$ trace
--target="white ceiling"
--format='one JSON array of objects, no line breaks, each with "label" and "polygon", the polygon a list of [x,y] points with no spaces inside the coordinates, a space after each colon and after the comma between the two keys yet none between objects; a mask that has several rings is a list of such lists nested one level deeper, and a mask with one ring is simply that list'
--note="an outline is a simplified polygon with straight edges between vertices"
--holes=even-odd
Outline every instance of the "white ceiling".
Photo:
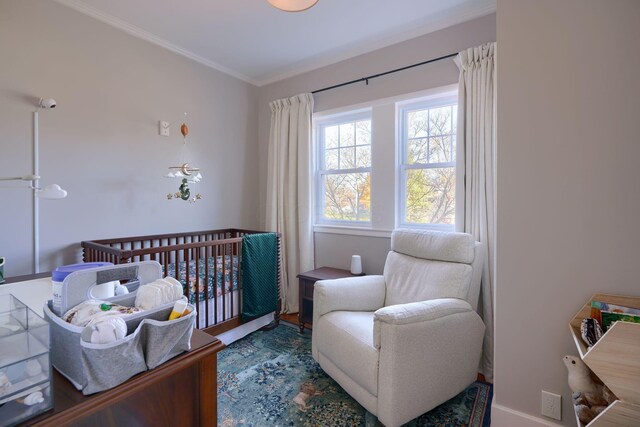
[{"label": "white ceiling", "polygon": [[496,0],[321,0],[311,9],[298,13],[282,12],[270,6],[267,0],[56,0],[61,3],[137,36],[172,50],[204,64],[257,85],[262,85],[459,23],[494,12]]}]

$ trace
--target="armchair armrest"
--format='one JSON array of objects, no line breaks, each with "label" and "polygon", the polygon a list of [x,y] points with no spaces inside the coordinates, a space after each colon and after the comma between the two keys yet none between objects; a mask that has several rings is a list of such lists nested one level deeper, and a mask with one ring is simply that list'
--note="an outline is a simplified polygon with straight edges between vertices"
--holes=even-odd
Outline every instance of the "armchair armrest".
[{"label": "armchair armrest", "polygon": [[317,281],[314,288],[314,324],[318,317],[330,312],[342,310],[353,311],[374,311],[380,308],[384,305],[385,295],[386,290],[384,277],[380,275],[365,276],[328,280]]},{"label": "armchair armrest", "polygon": [[315,360],[319,362],[319,353],[316,337],[321,326],[320,317],[334,311],[364,311],[373,312],[384,306],[386,288],[384,277],[380,275],[370,275],[372,276],[351,277],[338,279],[317,281],[314,287],[313,314],[313,325],[312,353]]},{"label": "armchair armrest", "polygon": [[484,331],[484,324],[477,314],[472,308],[469,303],[463,300],[452,298],[443,298],[411,303],[393,305],[381,308],[374,313],[374,346],[379,349],[381,344],[381,332],[384,324],[389,325],[393,331],[397,326],[432,322],[435,325],[434,321],[439,320],[446,323],[446,317],[454,315],[467,313],[467,317],[474,320],[470,322],[480,324]]},{"label": "armchair armrest", "polygon": [[[397,414],[420,413],[419,408],[433,407],[452,397],[474,381],[477,375],[485,327],[479,316],[465,300],[445,298],[426,301],[388,306],[376,311],[374,315],[374,345],[379,351],[379,383],[386,386],[379,389],[378,402],[379,414],[390,414],[385,423],[400,425],[407,420],[393,418]],[[432,392],[415,394],[415,390],[425,390],[425,383]]]},{"label": "armchair armrest", "polygon": [[404,304],[400,304],[384,307],[376,311],[374,317],[376,321],[382,322],[390,324],[399,325],[432,320],[453,314],[474,311],[469,303],[463,300],[452,298],[443,298]]}]

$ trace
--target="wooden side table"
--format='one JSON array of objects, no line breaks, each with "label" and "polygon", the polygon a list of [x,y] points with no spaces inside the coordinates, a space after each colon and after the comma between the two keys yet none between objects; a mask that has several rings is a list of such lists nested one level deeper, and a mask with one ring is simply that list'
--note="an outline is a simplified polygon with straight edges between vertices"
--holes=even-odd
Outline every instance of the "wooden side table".
[{"label": "wooden side table", "polygon": [[299,280],[299,323],[300,333],[304,333],[305,325],[311,330],[313,315],[313,300],[314,286],[316,281],[351,277],[355,277],[347,270],[326,267],[322,267],[317,269],[300,274],[297,276]]}]

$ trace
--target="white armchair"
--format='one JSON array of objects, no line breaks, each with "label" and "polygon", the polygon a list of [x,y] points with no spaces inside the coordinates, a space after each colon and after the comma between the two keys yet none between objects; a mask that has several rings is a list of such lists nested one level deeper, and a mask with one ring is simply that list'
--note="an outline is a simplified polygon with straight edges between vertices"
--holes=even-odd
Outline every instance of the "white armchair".
[{"label": "white armchair", "polygon": [[397,230],[392,233],[391,245],[382,276],[368,276],[319,281],[315,284],[312,349],[313,356],[320,366],[356,400],[388,427],[400,426],[453,397],[473,382],[477,375],[485,327],[475,310],[478,302],[483,255],[479,244],[468,234],[407,230]]}]

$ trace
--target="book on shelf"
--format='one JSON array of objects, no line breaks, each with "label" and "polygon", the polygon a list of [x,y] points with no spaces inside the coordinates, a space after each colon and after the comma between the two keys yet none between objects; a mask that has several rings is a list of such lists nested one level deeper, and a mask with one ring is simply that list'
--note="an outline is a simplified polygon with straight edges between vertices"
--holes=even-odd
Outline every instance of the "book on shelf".
[{"label": "book on shelf", "polygon": [[635,323],[640,323],[640,316],[636,315],[627,314],[621,313],[616,313],[604,311],[601,312],[602,318],[602,323],[603,331],[606,331],[614,322],[621,321]]},{"label": "book on shelf", "polygon": [[591,301],[591,317],[599,321],[603,331],[605,333],[612,323],[616,321],[624,321],[636,323],[640,323],[640,309],[597,301]]}]

